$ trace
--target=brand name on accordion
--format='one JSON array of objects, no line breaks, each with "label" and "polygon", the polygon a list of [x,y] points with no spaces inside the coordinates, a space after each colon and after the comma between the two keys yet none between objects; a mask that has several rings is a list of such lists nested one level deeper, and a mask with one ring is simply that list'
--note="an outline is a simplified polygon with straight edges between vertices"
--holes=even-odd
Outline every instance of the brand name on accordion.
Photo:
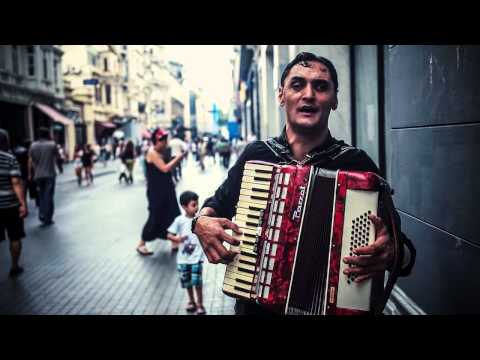
[{"label": "brand name on accordion", "polygon": [[305,196],[306,187],[304,186],[299,186],[300,194],[297,206],[293,213],[292,220],[299,219],[301,215],[302,211],[303,204]]}]

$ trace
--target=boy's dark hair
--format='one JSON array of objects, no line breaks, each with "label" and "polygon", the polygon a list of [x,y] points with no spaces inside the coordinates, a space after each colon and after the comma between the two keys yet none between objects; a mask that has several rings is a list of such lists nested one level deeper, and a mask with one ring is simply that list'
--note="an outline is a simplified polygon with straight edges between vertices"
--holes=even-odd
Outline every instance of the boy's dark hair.
[{"label": "boy's dark hair", "polygon": [[40,127],[38,130],[38,135],[39,139],[50,139],[50,130],[46,127]]},{"label": "boy's dark hair", "polygon": [[184,191],[180,196],[180,203],[182,206],[186,206],[192,201],[198,201],[198,195],[195,193],[191,191]]},{"label": "boy's dark hair", "polygon": [[9,135],[7,131],[3,129],[0,129],[0,151],[4,151],[5,152],[9,151],[10,145],[9,139]]},{"label": "boy's dark hair", "polygon": [[334,86],[335,92],[338,92],[338,77],[337,72],[332,62],[326,58],[319,56],[314,55],[313,53],[305,52],[301,52],[286,66],[282,74],[280,83],[283,88],[285,80],[286,79],[291,69],[296,65],[300,63],[303,66],[308,66],[308,61],[317,62],[321,63],[327,67],[330,73]]}]

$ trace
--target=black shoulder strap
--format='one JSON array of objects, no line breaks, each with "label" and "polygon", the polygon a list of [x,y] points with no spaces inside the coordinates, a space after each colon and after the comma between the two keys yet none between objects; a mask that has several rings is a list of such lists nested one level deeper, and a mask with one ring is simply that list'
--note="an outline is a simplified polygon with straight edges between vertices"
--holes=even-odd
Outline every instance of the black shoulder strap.
[{"label": "black shoulder strap", "polygon": [[391,196],[391,190],[388,184],[384,181],[382,191],[381,189],[380,198],[387,212],[394,244],[393,265],[388,278],[387,283],[383,291],[383,295],[380,303],[376,309],[374,309],[374,314],[382,314],[396,282],[401,271],[401,260],[403,257],[403,246],[400,240],[401,234],[395,222],[394,209],[394,205]]}]

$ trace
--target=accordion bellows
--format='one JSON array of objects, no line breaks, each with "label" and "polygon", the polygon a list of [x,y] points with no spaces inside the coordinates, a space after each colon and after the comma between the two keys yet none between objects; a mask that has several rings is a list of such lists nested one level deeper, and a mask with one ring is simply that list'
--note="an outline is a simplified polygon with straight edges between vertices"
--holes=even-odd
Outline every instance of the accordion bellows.
[{"label": "accordion bellows", "polygon": [[368,218],[368,214],[378,214],[379,194],[383,179],[371,172],[332,171],[310,166],[280,165],[257,161],[247,161],[244,168],[240,193],[233,221],[239,225],[243,234],[235,237],[241,242],[239,246],[229,246],[240,253],[227,265],[223,286],[224,293],[237,298],[255,301],[273,311],[284,314],[327,314],[348,315],[369,313],[383,286],[384,275],[358,283],[354,281],[355,277],[342,274],[347,265],[341,260],[346,256],[352,256],[355,248],[373,243],[375,239],[374,226]]}]

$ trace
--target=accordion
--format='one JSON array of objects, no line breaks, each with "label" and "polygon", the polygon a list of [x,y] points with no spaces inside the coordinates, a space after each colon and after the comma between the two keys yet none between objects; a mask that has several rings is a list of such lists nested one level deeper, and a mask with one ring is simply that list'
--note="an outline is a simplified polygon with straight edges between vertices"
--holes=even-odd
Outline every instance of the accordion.
[{"label": "accordion", "polygon": [[[369,214],[377,214],[382,193],[388,192],[388,185],[382,178],[371,172],[343,171],[333,171],[312,166],[280,165],[257,161],[246,161],[244,168],[239,198],[233,221],[242,229],[242,235],[234,235],[240,242],[239,246],[230,245],[230,249],[238,252],[234,260],[227,265],[223,285],[223,292],[232,297],[254,301],[274,312],[285,314],[351,315],[373,313],[380,305],[384,293],[384,274],[361,282],[355,282],[355,276],[343,274],[344,269],[349,266],[341,260],[346,256],[354,256],[354,248],[370,245],[375,241],[375,227],[368,218]],[[398,262],[398,241],[394,235],[395,247],[395,263]],[[390,274],[389,281],[395,281]]]}]

